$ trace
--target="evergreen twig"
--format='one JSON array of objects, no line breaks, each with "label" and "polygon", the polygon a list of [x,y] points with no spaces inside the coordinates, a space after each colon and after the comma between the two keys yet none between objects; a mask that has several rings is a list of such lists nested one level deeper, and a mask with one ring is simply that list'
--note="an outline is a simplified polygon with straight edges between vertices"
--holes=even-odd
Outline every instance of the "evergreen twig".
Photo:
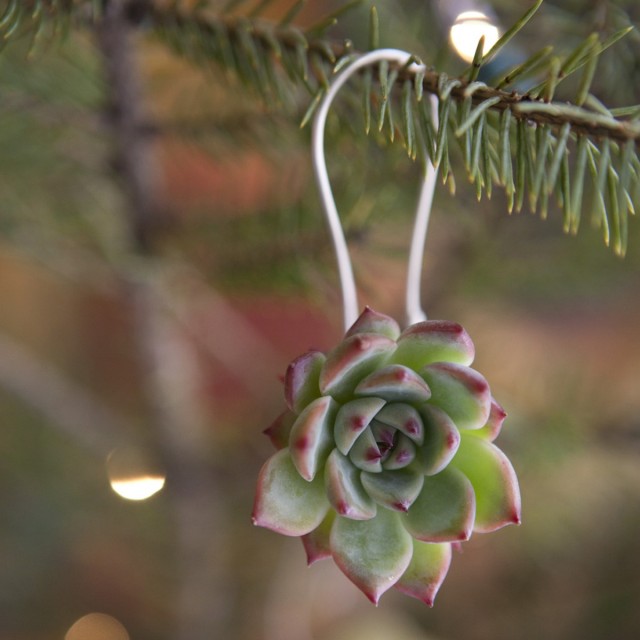
[{"label": "evergreen twig", "polygon": [[[453,140],[462,146],[467,171],[479,195],[484,191],[490,196],[492,182],[504,186],[511,206],[519,210],[528,191],[530,207],[545,216],[548,197],[553,194],[565,212],[565,229],[575,233],[578,227],[587,166],[592,179],[606,240],[611,232],[615,252],[625,253],[627,211],[634,212],[632,197],[637,191],[638,172],[623,168],[639,166],[640,123],[639,106],[610,110],[589,93],[601,53],[630,31],[626,27],[605,38],[594,33],[566,56],[552,55],[552,47],[544,47],[491,86],[477,81],[478,71],[530,20],[543,1],[537,0],[486,54],[480,41],[471,68],[455,79],[433,68],[387,64],[362,72],[363,109],[366,131],[370,128],[373,106],[377,110],[377,128],[393,141],[396,131],[394,111],[401,113],[402,138],[410,156],[417,157],[417,140],[422,141],[433,164],[440,167],[443,181],[452,181],[451,158]],[[219,13],[186,8],[182,4],[149,0],[135,3],[135,24],[142,24],[179,52],[199,64],[217,64],[256,90],[266,101],[282,105],[283,83],[306,88],[312,97],[302,121],[307,124],[328,84],[333,71],[347,63],[354,54],[350,42],[327,38],[326,31],[340,15],[360,4],[360,0],[346,2],[304,32],[293,23],[305,0],[294,1],[280,21],[270,21],[259,17],[271,0],[256,0],[246,8],[244,0],[229,0]],[[30,34],[35,41],[44,32],[60,32],[64,24],[96,19],[95,0],[8,0],[0,16],[0,33],[5,41]],[[574,102],[553,101],[558,83],[584,67]],[[433,132],[424,108],[415,108],[427,93],[439,97],[439,128]],[[535,72],[546,76],[537,86],[525,93],[506,90],[514,81]],[[377,47],[379,39],[377,11],[369,12],[370,46]]]}]

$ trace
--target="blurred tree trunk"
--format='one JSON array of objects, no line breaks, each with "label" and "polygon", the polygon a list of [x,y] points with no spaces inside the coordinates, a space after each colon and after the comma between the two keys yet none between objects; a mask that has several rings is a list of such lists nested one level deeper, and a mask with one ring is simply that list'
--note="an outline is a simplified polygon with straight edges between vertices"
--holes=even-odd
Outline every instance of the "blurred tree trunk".
[{"label": "blurred tree trunk", "polygon": [[160,276],[154,274],[153,253],[154,236],[164,216],[162,201],[162,179],[154,147],[153,130],[145,116],[142,82],[136,58],[132,17],[128,12],[134,5],[123,0],[110,0],[106,5],[103,19],[97,30],[97,41],[103,55],[109,100],[107,121],[113,135],[116,169],[129,202],[128,218],[132,247],[139,257],[146,257],[145,272],[125,274],[126,286],[134,313],[135,331],[144,378],[141,386],[146,392],[150,418],[150,432],[147,439],[157,450],[167,472],[166,490],[170,498],[175,539],[178,586],[175,602],[176,626],[173,636],[178,640],[208,640],[229,635],[225,619],[229,614],[224,591],[224,566],[219,553],[225,518],[224,506],[209,454],[211,444],[198,411],[194,376],[198,376],[194,351],[185,336],[161,309],[154,285]]}]

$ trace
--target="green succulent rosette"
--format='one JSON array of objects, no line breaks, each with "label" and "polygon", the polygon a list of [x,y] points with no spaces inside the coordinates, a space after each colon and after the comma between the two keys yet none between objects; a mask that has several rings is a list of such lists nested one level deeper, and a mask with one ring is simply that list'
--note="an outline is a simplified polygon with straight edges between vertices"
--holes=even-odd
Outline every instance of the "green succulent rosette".
[{"label": "green succulent rosette", "polygon": [[286,409],[265,432],[278,450],[261,468],[253,512],[253,523],[283,534],[302,537],[309,563],[331,556],[342,571],[374,604],[391,586],[431,606],[450,565],[452,546],[468,539],[473,532],[489,532],[520,521],[520,496],[516,475],[507,457],[493,443],[507,414],[492,397],[486,378],[470,367],[475,354],[473,343],[461,325],[444,321],[423,321],[402,331],[392,318],[366,308],[339,345],[327,354],[312,350],[290,363],[285,376]]}]

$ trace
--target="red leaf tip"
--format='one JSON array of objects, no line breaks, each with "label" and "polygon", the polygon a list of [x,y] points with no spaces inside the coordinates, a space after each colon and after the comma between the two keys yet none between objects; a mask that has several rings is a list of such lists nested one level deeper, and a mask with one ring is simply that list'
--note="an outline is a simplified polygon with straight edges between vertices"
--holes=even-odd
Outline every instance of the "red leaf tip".
[{"label": "red leaf tip", "polygon": [[408,382],[411,377],[410,373],[407,370],[403,369],[397,369],[393,374],[394,379],[398,382],[402,383],[403,382]]},{"label": "red leaf tip", "polygon": [[353,342],[353,346],[356,351],[363,351],[361,352],[367,351],[371,347],[372,343],[371,339],[365,336],[361,335],[357,335]]},{"label": "red leaf tip", "polygon": [[336,510],[338,514],[345,517],[349,517],[353,510],[352,506],[345,501],[340,499],[336,506]]},{"label": "red leaf tip", "polygon": [[378,449],[373,447],[371,447],[367,449],[366,454],[366,460],[370,462],[374,462],[380,460],[382,457],[382,455]]},{"label": "red leaf tip", "polygon": [[502,420],[506,419],[508,414],[500,404],[493,397],[491,400],[491,411],[495,416],[496,419]]},{"label": "red leaf tip", "polygon": [[409,433],[414,434],[414,435],[418,433],[419,429],[419,425],[416,419],[410,418],[405,424],[405,428]]},{"label": "red leaf tip", "polygon": [[306,559],[308,568],[313,564],[330,556],[331,555],[323,552],[318,552],[312,553],[314,552],[307,551],[307,557]]},{"label": "red leaf tip", "polygon": [[451,432],[447,434],[446,438],[447,448],[451,449],[455,448],[459,444],[460,436],[458,432]]}]

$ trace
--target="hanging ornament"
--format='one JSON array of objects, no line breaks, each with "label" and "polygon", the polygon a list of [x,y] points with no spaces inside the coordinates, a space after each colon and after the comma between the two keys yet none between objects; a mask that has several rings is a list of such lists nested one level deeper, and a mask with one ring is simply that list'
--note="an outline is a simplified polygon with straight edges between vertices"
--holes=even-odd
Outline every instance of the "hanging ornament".
[{"label": "hanging ornament", "polygon": [[252,522],[282,534],[301,537],[310,563],[331,556],[342,571],[376,605],[384,592],[393,587],[431,606],[451,564],[452,546],[468,540],[473,532],[489,532],[520,521],[520,496],[516,474],[503,452],[493,444],[506,416],[483,376],[471,367],[476,352],[471,338],[458,323],[427,319],[420,305],[420,275],[424,242],[435,183],[435,172],[428,162],[421,192],[409,260],[407,310],[410,326],[402,331],[395,320],[368,307],[357,317],[356,291],[350,260],[330,187],[323,152],[324,125],[331,101],[348,77],[364,66],[384,59],[419,71],[407,52],[381,49],[359,57],[335,79],[315,117],[313,135],[314,166],[324,208],[336,249],[343,296],[346,332],[342,341],[327,354],[312,350],[293,361],[286,371],[284,388],[287,408],[265,432],[278,450],[260,470]]}]

